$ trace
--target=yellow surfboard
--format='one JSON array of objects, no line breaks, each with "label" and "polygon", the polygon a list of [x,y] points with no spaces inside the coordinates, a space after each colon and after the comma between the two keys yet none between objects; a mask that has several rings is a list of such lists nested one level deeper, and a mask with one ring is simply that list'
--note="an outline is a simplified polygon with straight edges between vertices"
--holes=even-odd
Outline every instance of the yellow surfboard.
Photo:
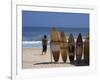
[{"label": "yellow surfboard", "polygon": [[66,36],[63,30],[60,35],[60,41],[61,43],[60,44],[61,54],[63,62],[66,63],[68,50],[67,49],[67,41]]},{"label": "yellow surfboard", "polygon": [[60,43],[58,31],[57,32],[56,28],[53,27],[51,31],[51,38],[50,45],[51,53],[53,56],[54,61],[57,62],[58,62],[60,54]]},{"label": "yellow surfboard", "polygon": [[68,40],[68,50],[70,63],[72,63],[74,61],[75,51],[75,43],[73,34],[71,33]]},{"label": "yellow surfboard", "polygon": [[85,40],[84,43],[84,62],[88,64],[89,64],[89,35],[88,35]]}]

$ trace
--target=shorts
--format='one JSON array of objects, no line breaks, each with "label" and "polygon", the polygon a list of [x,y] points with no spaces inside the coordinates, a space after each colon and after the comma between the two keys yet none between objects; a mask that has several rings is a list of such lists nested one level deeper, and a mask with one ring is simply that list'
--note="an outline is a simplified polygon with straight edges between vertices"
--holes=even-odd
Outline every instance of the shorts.
[{"label": "shorts", "polygon": [[43,45],[43,52],[46,52],[47,50],[47,46],[45,45]]}]

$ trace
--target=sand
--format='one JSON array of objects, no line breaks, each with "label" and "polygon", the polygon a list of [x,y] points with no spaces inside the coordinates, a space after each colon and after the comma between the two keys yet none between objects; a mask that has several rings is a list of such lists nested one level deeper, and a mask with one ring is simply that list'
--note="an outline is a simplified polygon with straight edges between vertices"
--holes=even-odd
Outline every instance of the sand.
[{"label": "sand", "polygon": [[75,65],[70,64],[69,60],[68,59],[67,57],[67,61],[68,62],[64,63],[63,62],[60,54],[59,62],[58,63],[54,63],[53,57],[52,60],[53,63],[51,63],[50,53],[50,49],[48,49],[46,54],[42,55],[41,56],[42,49],[32,48],[23,48],[22,57],[23,57],[22,60],[22,65],[23,69],[30,69],[34,68],[32,69],[37,68],[50,68],[63,67],[74,67]]}]

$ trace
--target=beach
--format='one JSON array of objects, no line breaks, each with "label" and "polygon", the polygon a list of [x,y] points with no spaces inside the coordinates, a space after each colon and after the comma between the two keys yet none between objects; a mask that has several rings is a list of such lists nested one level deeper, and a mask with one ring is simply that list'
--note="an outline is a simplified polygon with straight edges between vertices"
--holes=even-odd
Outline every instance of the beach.
[{"label": "beach", "polygon": [[38,48],[23,48],[22,58],[23,56],[22,61],[22,68],[25,69],[30,69],[43,68],[54,68],[58,67],[56,68],[61,67],[73,67],[76,65],[70,64],[70,63],[67,57],[67,62],[65,63],[64,64],[61,58],[61,54],[58,62],[59,63],[54,63],[53,57],[52,60],[53,63],[51,63],[50,52],[50,48],[48,49],[46,54],[42,55],[41,56],[42,49]]},{"label": "beach", "polygon": [[[66,63],[64,63],[61,57],[61,53],[60,56],[58,63],[54,63],[53,57],[52,59],[52,63],[51,64],[50,51],[50,43],[52,38],[51,37],[52,28],[55,27],[57,31],[57,34],[54,33],[53,35],[55,36],[58,35],[60,40],[60,38],[61,34],[60,34],[63,30],[66,38],[67,43],[68,42],[70,34],[73,34],[74,39],[75,43],[75,48],[76,46],[76,41],[78,37],[79,34],[81,34],[83,43],[86,37],[89,32],[89,14],[71,13],[55,12],[51,12],[33,11],[22,11],[22,43],[22,50],[23,48],[22,57],[22,67],[23,69],[27,69],[44,68],[48,68],[65,67],[70,67],[81,66],[85,66],[83,62],[83,52],[82,55],[82,59],[80,63],[81,64],[76,64],[76,57],[75,55],[74,62],[70,64],[69,60],[69,56],[67,56],[67,60]],[[41,55],[42,53],[42,48],[44,35],[46,35],[46,37],[47,41],[48,41],[46,45],[47,45],[48,49],[47,50],[47,54],[45,55]],[[56,41],[55,38],[54,41]]]}]

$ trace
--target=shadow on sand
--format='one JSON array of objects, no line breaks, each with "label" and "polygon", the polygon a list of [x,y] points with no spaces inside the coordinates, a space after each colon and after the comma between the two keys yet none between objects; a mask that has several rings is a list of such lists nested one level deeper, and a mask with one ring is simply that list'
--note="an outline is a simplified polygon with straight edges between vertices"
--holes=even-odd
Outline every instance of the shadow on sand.
[{"label": "shadow on sand", "polygon": [[75,61],[69,64],[71,64],[77,66],[89,66],[89,63],[85,63],[84,60],[82,60],[79,62],[78,63],[75,59]]},{"label": "shadow on sand", "polygon": [[67,62],[66,63],[62,62],[42,62],[40,63],[36,63],[33,65],[37,65],[46,64],[71,64]]},{"label": "shadow on sand", "polygon": [[89,66],[89,63],[85,63],[84,60],[82,60],[78,63],[77,63],[76,59],[75,61],[71,63],[69,62],[63,63],[65,62],[46,62],[36,63],[32,65],[40,65],[45,64],[43,65],[48,64],[70,64],[76,66]]}]

